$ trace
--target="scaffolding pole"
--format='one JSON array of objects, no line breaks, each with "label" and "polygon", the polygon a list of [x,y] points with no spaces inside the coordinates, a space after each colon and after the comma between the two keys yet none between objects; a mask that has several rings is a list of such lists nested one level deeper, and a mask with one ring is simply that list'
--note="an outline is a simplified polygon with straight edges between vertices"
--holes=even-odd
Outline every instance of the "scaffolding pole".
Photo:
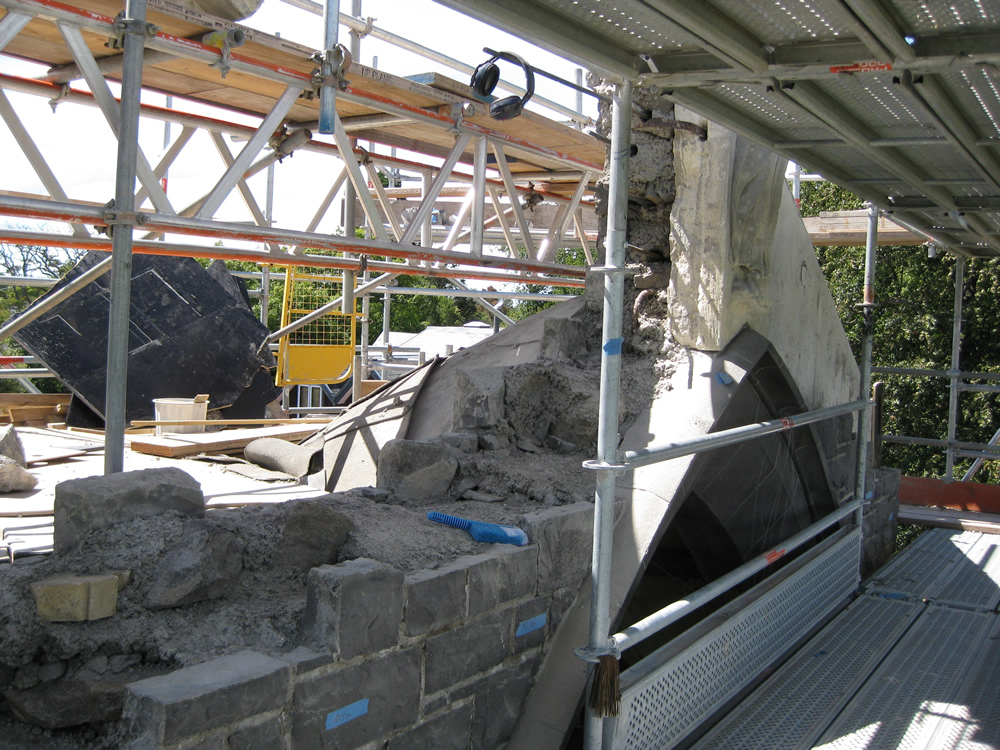
[{"label": "scaffolding pole", "polygon": [[957,426],[961,385],[960,356],[962,326],[965,259],[957,256],[955,271],[955,287],[951,367],[948,373],[950,380],[948,434],[948,446],[946,454],[946,480],[951,482],[954,478],[954,468],[956,453]]},{"label": "scaffolding pole", "polygon": [[[622,319],[631,115],[632,82],[626,81],[617,86],[612,105],[612,131],[610,157],[609,208],[605,259],[604,274],[603,337],[599,415],[597,487],[595,497],[594,534],[591,581],[592,589],[588,654],[593,660],[609,653],[610,599],[615,490],[618,459],[618,424],[622,338]],[[601,749],[604,722],[588,706],[585,719],[585,747],[589,750]]]},{"label": "scaffolding pole", "polygon": [[[870,202],[867,207],[868,211],[868,220],[862,309],[863,319],[861,367],[860,398],[866,401],[870,399],[875,304],[874,295],[879,208]],[[870,423],[870,411],[867,407],[859,413],[857,438],[858,442],[857,456],[856,496],[861,503],[855,517],[855,523],[861,527],[863,506],[867,500],[866,485]]]},{"label": "scaffolding pole", "polygon": [[115,215],[109,223],[112,230],[112,260],[105,404],[105,474],[123,472],[129,326],[130,322],[130,293],[132,266],[132,232],[134,224],[134,192],[137,159],[144,44],[147,33],[146,18],[146,0],[127,0],[124,19],[120,21],[124,44],[116,180]]}]

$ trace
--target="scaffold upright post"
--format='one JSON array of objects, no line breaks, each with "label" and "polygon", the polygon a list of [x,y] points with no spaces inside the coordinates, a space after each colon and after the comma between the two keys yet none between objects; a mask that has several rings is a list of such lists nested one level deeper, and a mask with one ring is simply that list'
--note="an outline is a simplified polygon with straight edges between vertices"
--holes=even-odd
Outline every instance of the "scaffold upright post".
[{"label": "scaffold upright post", "polygon": [[320,66],[320,71],[324,81],[320,88],[319,132],[323,134],[333,134],[335,127],[336,97],[336,90],[330,83],[330,78],[334,72],[334,57],[338,43],[340,10],[340,0],[325,0],[323,17],[324,31],[324,49]]},{"label": "scaffold upright post", "polygon": [[[618,424],[622,339],[622,314],[624,285],[628,176],[630,151],[632,90],[630,81],[625,81],[616,87],[612,108],[608,226],[606,238],[601,379],[599,410],[598,461],[608,467],[618,464]],[[614,467],[597,470],[592,567],[592,594],[588,645],[592,653],[606,650],[609,644],[611,571],[616,473]],[[603,721],[588,706],[585,722],[585,747],[589,750],[597,750],[602,747]]]},{"label": "scaffold upright post", "polygon": [[963,307],[963,297],[965,266],[965,259],[960,256],[956,258],[955,275],[955,287],[951,365],[949,373],[950,379],[948,433],[948,445],[946,455],[946,480],[951,482],[954,478],[954,469],[956,454],[957,427],[961,381],[960,372],[960,359]]},{"label": "scaffold upright post", "polygon": [[130,320],[130,292],[132,268],[132,239],[134,203],[144,49],[147,32],[146,19],[146,0],[128,0],[121,24],[124,42],[114,217],[109,224],[112,228],[112,270],[105,403],[105,474],[123,472],[129,324]]},{"label": "scaffold upright post", "polygon": [[[875,303],[874,295],[879,208],[870,202],[867,206],[868,214],[862,311],[863,316],[860,398],[864,400],[870,400]],[[856,496],[861,502],[855,516],[855,522],[861,527],[865,499],[870,425],[870,409],[866,408],[859,413],[857,438],[858,442],[857,461]]]}]

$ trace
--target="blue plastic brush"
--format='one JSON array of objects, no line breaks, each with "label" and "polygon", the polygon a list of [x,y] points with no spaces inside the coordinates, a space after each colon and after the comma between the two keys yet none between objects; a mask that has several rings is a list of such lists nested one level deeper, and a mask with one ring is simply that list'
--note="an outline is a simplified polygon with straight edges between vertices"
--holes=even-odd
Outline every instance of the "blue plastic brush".
[{"label": "blue plastic brush", "polygon": [[528,544],[528,538],[525,532],[517,528],[493,523],[469,520],[432,511],[427,513],[427,519],[466,531],[477,541],[488,543],[503,543],[524,546]]}]

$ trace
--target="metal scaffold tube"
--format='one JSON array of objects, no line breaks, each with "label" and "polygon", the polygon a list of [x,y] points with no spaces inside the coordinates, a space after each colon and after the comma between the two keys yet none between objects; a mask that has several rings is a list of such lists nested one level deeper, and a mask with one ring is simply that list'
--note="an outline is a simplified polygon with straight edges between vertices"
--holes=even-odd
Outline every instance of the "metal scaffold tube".
[{"label": "metal scaffold tube", "polygon": [[[622,338],[622,322],[630,137],[632,87],[628,80],[617,86],[612,106],[612,132],[610,157],[609,207],[604,274],[603,347],[599,411],[598,460],[604,468],[598,469],[595,503],[592,573],[592,593],[588,650],[595,657],[608,654],[610,619],[610,593],[615,490],[618,453],[618,424]],[[597,750],[602,746],[603,720],[588,706],[585,721],[585,747],[589,750]]]},{"label": "metal scaffold tube", "polygon": [[[879,209],[874,204],[868,203],[868,219],[862,311],[863,319],[860,396],[866,401],[870,398],[872,361],[872,349],[874,326],[874,290],[876,266],[876,255]],[[866,500],[866,483],[870,426],[870,411],[866,408],[859,413],[857,438],[858,442],[856,476],[856,496],[863,505]],[[861,525],[862,510],[859,506],[855,519],[856,524]]]},{"label": "metal scaffold tube", "polygon": [[954,467],[956,455],[955,443],[957,436],[957,426],[961,383],[960,362],[960,357],[962,326],[965,259],[959,256],[956,260],[955,275],[955,287],[951,367],[949,372],[950,382],[948,432],[948,448],[946,454],[946,478],[949,482],[954,479]]},{"label": "metal scaffold tube", "polygon": [[124,441],[129,327],[130,321],[134,192],[138,146],[144,43],[147,34],[146,17],[146,0],[128,0],[125,11],[125,17],[120,23],[123,33],[124,45],[116,178],[115,212],[118,217],[128,216],[128,220],[113,219],[110,223],[112,230],[112,275],[109,323],[105,404],[105,474],[122,472],[124,461]]}]

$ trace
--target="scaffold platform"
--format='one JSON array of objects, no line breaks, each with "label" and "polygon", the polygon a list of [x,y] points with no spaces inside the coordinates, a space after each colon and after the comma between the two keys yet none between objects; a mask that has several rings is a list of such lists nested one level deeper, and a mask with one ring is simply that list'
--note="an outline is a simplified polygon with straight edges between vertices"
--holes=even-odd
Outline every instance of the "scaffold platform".
[{"label": "scaffold platform", "polygon": [[937,529],[927,532],[866,583],[862,594],[693,745],[700,750],[806,748],[830,750],[921,748],[937,750],[1000,748],[1000,571],[1000,536],[980,532]]}]

